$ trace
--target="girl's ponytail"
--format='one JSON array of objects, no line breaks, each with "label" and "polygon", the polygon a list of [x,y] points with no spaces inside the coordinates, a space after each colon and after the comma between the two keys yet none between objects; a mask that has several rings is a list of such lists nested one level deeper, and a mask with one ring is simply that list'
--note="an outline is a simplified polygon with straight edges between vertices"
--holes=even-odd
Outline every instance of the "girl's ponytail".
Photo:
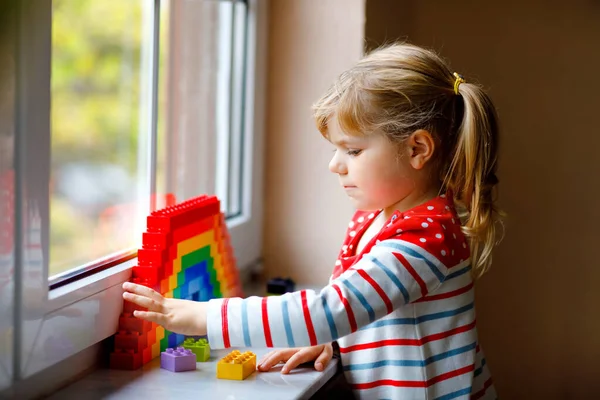
[{"label": "girl's ponytail", "polygon": [[[461,211],[463,222],[463,229],[470,242],[472,257],[473,273],[476,278],[486,272],[492,262],[492,250],[496,242],[496,223],[502,214],[494,203],[493,190],[498,183],[497,172],[498,125],[496,111],[490,98],[480,87],[474,84],[465,83],[456,73],[455,93],[463,99],[462,120],[459,125],[454,148],[451,152],[449,168],[445,169],[444,186],[453,193],[455,202]],[[462,101],[458,97],[455,101]]]}]

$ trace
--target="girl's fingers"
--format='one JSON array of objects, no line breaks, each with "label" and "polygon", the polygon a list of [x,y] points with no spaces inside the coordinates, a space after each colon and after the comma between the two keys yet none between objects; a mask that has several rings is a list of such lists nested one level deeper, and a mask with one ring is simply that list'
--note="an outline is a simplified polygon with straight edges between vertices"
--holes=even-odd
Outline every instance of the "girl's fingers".
[{"label": "girl's fingers", "polygon": [[315,369],[318,371],[323,371],[328,364],[331,360],[333,355],[333,350],[331,346],[327,345],[325,345],[322,352],[321,353],[317,358],[315,361]]},{"label": "girl's fingers", "polygon": [[135,310],[133,314],[135,317],[164,326],[166,321],[166,318],[164,314],[156,313],[158,312],[147,311],[143,311]]},{"label": "girl's fingers", "polygon": [[281,373],[286,374],[293,369],[305,362],[313,360],[315,355],[314,348],[306,348],[297,352],[289,358],[283,367]]},{"label": "girl's fingers", "polygon": [[123,297],[124,299],[144,308],[149,309],[147,310],[160,313],[164,313],[164,308],[161,304],[150,298],[128,292],[124,292]]},{"label": "girl's fingers", "polygon": [[143,296],[148,297],[158,302],[162,302],[163,298],[164,297],[152,289],[145,286],[129,282],[125,282],[123,285],[123,289],[130,292]]},{"label": "girl's fingers", "polygon": [[271,351],[266,354],[262,356],[260,360],[258,360],[257,365],[259,366],[264,363],[264,362],[270,358],[275,354],[279,352],[280,351]]},{"label": "girl's fingers", "polygon": [[261,371],[266,371],[270,369],[274,366],[281,362],[287,361],[294,353],[298,351],[297,349],[287,349],[283,350],[273,351],[267,354],[263,357],[259,363],[258,368]]}]

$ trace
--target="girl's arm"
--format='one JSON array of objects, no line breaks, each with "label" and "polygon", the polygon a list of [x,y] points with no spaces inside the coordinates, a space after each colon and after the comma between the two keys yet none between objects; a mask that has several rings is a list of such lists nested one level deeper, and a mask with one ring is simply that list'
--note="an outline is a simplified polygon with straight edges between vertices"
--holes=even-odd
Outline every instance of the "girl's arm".
[{"label": "girl's arm", "polygon": [[356,264],[318,293],[308,290],[285,294],[277,297],[216,299],[208,301],[207,326],[209,340],[213,348],[227,348],[231,346],[262,347],[285,347],[312,346],[333,341],[377,320],[403,305],[417,300],[438,288],[447,276],[447,267],[436,257],[421,247],[403,240],[390,239],[380,242]]},{"label": "girl's arm", "polygon": [[[469,258],[464,239],[445,241],[440,234],[426,234],[437,230],[424,230],[402,233],[399,239],[388,239],[377,244],[361,260],[318,293],[308,290],[285,294],[281,296],[215,299],[203,303],[177,299],[166,299],[151,289],[130,283],[124,283],[125,299],[148,309],[148,311],[134,311],[135,316],[160,324],[170,331],[188,335],[208,335],[212,348],[227,348],[232,346],[261,347],[300,347],[328,343],[353,332],[377,320],[404,305],[415,301],[436,290],[447,277],[449,269],[440,260],[460,257]],[[456,256],[449,245],[456,247]],[[449,262],[450,267],[457,262]]]}]

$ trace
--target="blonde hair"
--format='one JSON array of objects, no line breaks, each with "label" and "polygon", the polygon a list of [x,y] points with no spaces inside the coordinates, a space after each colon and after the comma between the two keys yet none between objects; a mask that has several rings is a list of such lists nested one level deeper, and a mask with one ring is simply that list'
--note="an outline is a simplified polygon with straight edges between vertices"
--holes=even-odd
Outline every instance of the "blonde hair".
[{"label": "blonde hair", "polygon": [[496,176],[498,139],[497,115],[491,100],[481,87],[475,84],[461,81],[455,89],[457,79],[444,61],[434,52],[413,45],[403,44],[393,44],[379,48],[363,58],[353,67],[342,74],[330,88],[313,106],[314,115],[319,131],[326,137],[328,120],[335,114],[343,131],[350,135],[367,135],[379,131],[396,143],[401,143],[418,129],[428,130],[433,136],[436,143],[434,164],[439,172],[439,181],[443,192],[450,191],[463,220],[463,231],[471,244],[473,275],[477,278],[487,271],[492,261],[492,250],[496,242],[496,223],[503,215],[495,203],[492,191],[499,181]]}]

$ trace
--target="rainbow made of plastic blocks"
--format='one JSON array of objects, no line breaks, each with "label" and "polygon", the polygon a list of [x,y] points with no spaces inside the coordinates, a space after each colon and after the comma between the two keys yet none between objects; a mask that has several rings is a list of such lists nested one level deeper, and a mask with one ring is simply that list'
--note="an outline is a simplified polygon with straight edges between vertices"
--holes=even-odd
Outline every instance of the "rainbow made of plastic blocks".
[{"label": "rainbow made of plastic blocks", "polygon": [[210,357],[210,348],[207,339],[200,339],[196,340],[192,338],[186,338],[183,343],[183,347],[193,352],[197,357],[197,362],[203,362],[207,361]]},{"label": "rainbow made of plastic blocks", "polygon": [[[138,252],[138,265],[133,267],[132,281],[152,288],[168,298],[176,298],[203,301],[220,297],[242,297],[241,288],[224,216],[220,209],[219,200],[214,196],[202,196],[153,212],[147,219],[147,230],[143,235],[143,246]],[[133,317],[133,311],[139,308],[131,303],[125,302],[115,338],[115,346],[110,358],[110,367],[116,369],[136,369],[158,356],[168,348],[179,347],[184,341],[185,337],[165,330],[160,326]]]},{"label": "rainbow made of plastic blocks", "polygon": [[249,351],[242,353],[238,350],[234,350],[220,360],[218,360],[216,374],[218,379],[239,380],[244,380],[256,370],[256,354]]}]

